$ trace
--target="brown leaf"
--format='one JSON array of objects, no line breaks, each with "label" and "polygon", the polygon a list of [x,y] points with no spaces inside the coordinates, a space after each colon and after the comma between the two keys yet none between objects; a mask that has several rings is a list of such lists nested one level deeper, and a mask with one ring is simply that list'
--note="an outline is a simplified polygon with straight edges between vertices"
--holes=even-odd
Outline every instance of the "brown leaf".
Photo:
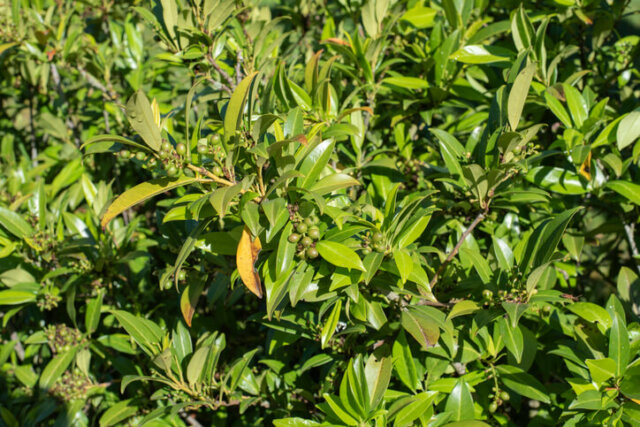
[{"label": "brown leaf", "polygon": [[323,40],[319,43],[330,43],[338,45],[346,46],[347,47],[351,47],[351,46],[348,42],[338,38],[329,38],[324,40]]},{"label": "brown leaf", "polygon": [[253,293],[261,299],[263,294],[262,292],[260,279],[258,274],[254,267],[255,262],[261,249],[261,242],[257,236],[252,242],[251,234],[248,228],[245,225],[237,248],[236,261],[239,274],[246,287]]},{"label": "brown leaf", "polygon": [[183,316],[186,323],[191,328],[192,319],[193,315],[194,315],[198,299],[202,292],[205,284],[204,281],[197,281],[188,285],[183,291],[181,297],[180,305]]}]

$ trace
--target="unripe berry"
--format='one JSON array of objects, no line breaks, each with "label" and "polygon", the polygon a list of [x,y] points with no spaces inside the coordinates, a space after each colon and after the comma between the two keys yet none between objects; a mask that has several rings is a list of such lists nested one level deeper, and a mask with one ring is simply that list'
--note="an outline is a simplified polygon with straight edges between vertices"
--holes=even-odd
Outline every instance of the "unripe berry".
[{"label": "unripe berry", "polygon": [[144,161],[146,158],[146,154],[144,152],[140,151],[136,153],[136,158],[140,161]]},{"label": "unripe berry", "polygon": [[208,147],[206,145],[202,145],[202,144],[197,146],[197,152],[200,154],[206,154],[208,151]]},{"label": "unripe berry", "polygon": [[183,281],[186,279],[186,272],[183,270],[181,270],[178,275],[178,280]]},{"label": "unripe berry", "polygon": [[180,143],[176,145],[176,150],[179,155],[183,155],[186,154],[187,150],[187,148],[185,144],[184,143]]},{"label": "unripe berry", "polygon": [[300,242],[301,243],[303,247],[307,248],[311,246],[313,242],[311,238],[307,237],[303,237]]},{"label": "unripe berry", "polygon": [[498,407],[497,403],[496,402],[492,402],[489,406],[489,412],[492,413],[496,412]]},{"label": "unripe berry", "polygon": [[178,170],[176,166],[172,165],[167,168],[167,175],[171,176],[172,177],[176,176],[178,174]]},{"label": "unripe berry", "polygon": [[493,293],[491,290],[487,289],[485,289],[482,294],[483,298],[486,300],[491,300],[493,297]]},{"label": "unripe berry", "polygon": [[311,239],[316,240],[320,237],[320,231],[316,226],[309,228],[307,234]]},{"label": "unripe berry", "polygon": [[297,243],[300,239],[300,235],[296,233],[293,233],[289,235],[288,240],[291,243]]},{"label": "unripe berry", "polygon": [[223,173],[223,171],[221,167],[217,166],[215,166],[212,171],[214,175],[219,176],[221,176]]},{"label": "unripe berry", "polygon": [[308,228],[308,226],[304,223],[298,223],[296,226],[296,228],[299,233],[303,233],[303,234],[307,232]]},{"label": "unripe berry", "polygon": [[377,242],[375,243],[382,241],[383,237],[384,237],[382,233],[378,231],[377,231],[373,233],[372,238],[373,242]]},{"label": "unripe berry", "polygon": [[313,259],[317,258],[319,254],[318,253],[317,249],[311,247],[306,250],[306,254],[308,258]]},{"label": "unripe berry", "polygon": [[503,390],[500,394],[500,399],[504,401],[508,401],[510,400],[510,396],[508,392],[504,391]]},{"label": "unripe berry", "polygon": [[164,151],[169,152],[172,150],[172,146],[168,141],[164,141],[161,146],[161,149]]}]

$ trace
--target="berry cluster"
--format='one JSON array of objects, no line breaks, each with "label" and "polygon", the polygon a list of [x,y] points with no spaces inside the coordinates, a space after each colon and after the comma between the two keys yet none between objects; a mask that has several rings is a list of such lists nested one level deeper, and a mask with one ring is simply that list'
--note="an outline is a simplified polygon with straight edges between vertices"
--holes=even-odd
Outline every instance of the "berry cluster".
[{"label": "berry cluster", "polygon": [[51,288],[50,290],[48,289],[38,297],[37,305],[40,310],[48,311],[53,309],[57,307],[62,298],[58,295],[59,291],[58,288]]},{"label": "berry cluster", "polygon": [[405,161],[399,160],[395,163],[399,171],[409,178],[402,185],[404,190],[409,190],[416,189],[420,181],[424,181],[424,175],[421,165],[422,167],[423,162],[417,159],[409,159]]},{"label": "berry cluster", "polygon": [[224,151],[220,143],[220,134],[211,134],[208,142],[205,138],[198,140],[197,153],[201,156],[210,158],[213,161],[214,165],[211,169],[212,173],[217,176],[223,176],[224,170],[223,168],[225,155]]},{"label": "berry cluster", "polygon": [[[525,303],[529,300],[529,294],[526,289],[521,289],[511,288],[509,291],[505,290],[499,290],[496,297],[494,299],[494,292],[486,288],[482,293],[484,301],[483,305],[485,309],[486,308],[501,304],[502,302]],[[533,293],[537,292],[533,289]]]},{"label": "berry cluster", "polygon": [[494,400],[489,406],[488,410],[492,413],[496,412],[499,406],[500,406],[505,402],[509,401],[510,397],[509,393],[494,386],[492,389],[493,393],[488,396]]},{"label": "berry cluster", "polygon": [[362,240],[362,254],[365,256],[369,254],[373,251],[380,252],[385,252],[387,249],[387,247],[383,233],[375,229],[374,231],[366,233]]},{"label": "berry cluster", "polygon": [[64,402],[68,402],[74,400],[84,400],[86,397],[88,389],[94,385],[89,378],[78,370],[74,370],[73,372],[67,371],[62,376],[49,391],[50,394],[56,398]]},{"label": "berry cluster", "polygon": [[78,329],[70,328],[63,324],[58,324],[56,325],[49,325],[44,331],[51,349],[54,353],[68,352],[74,346],[82,343],[86,343],[86,340]]},{"label": "berry cluster", "polygon": [[318,220],[317,216],[312,214],[303,219],[300,216],[297,212],[297,205],[293,210],[290,207],[290,218],[292,218],[295,223],[295,231],[289,235],[288,240],[291,243],[297,243],[297,256],[302,259],[313,259],[317,258],[319,254],[315,246],[320,237],[320,230],[317,226]]}]

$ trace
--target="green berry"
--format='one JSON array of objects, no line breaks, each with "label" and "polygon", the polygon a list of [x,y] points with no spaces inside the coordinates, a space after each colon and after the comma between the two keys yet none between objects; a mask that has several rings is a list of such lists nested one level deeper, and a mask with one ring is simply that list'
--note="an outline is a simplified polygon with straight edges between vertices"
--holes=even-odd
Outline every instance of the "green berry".
[{"label": "green berry", "polygon": [[306,254],[308,258],[313,259],[317,258],[319,254],[317,250],[317,249],[311,247],[306,250]]},{"label": "green berry", "polygon": [[144,152],[140,151],[136,153],[136,158],[140,161],[144,161],[146,158],[146,154]]},{"label": "green berry", "polygon": [[372,252],[370,248],[366,247],[362,249],[362,254],[365,256],[371,253]]},{"label": "green berry", "polygon": [[186,272],[183,270],[181,270],[178,275],[178,280],[183,281],[186,279]]},{"label": "green berry", "polygon": [[120,152],[120,156],[125,159],[130,157],[130,151],[128,150],[121,150]]},{"label": "green berry", "polygon": [[168,290],[171,289],[172,285],[171,281],[167,281],[164,285],[164,289]]},{"label": "green berry", "polygon": [[167,168],[167,175],[171,176],[172,177],[176,176],[178,174],[178,170],[176,166],[172,165]]},{"label": "green berry", "polygon": [[293,233],[289,235],[288,240],[291,243],[297,243],[300,239],[300,235],[296,233]]},{"label": "green berry", "polygon": [[373,233],[372,238],[373,242],[380,242],[382,241],[384,237],[382,233],[378,231],[377,231]]},{"label": "green berry", "polygon": [[311,239],[316,240],[320,237],[320,230],[316,227],[315,226],[309,228],[307,234]]},{"label": "green berry", "polygon": [[493,297],[493,293],[491,290],[487,289],[485,289],[482,294],[483,298],[486,300],[491,300]]},{"label": "green berry", "polygon": [[301,222],[296,225],[296,228],[298,232],[303,234],[307,232],[308,228],[308,226],[304,223]]},{"label": "green berry", "polygon": [[206,154],[208,151],[208,147],[205,145],[202,144],[197,146],[197,152],[200,154]]},{"label": "green berry", "polygon": [[313,243],[312,239],[306,236],[302,238],[300,242],[301,243],[303,247],[307,248],[311,246]]},{"label": "green berry", "polygon": [[374,243],[373,245],[373,249],[377,252],[382,252],[384,251],[384,247],[378,243]]},{"label": "green berry", "polygon": [[489,406],[489,412],[492,413],[496,412],[498,407],[497,403],[496,402],[492,402]]},{"label": "green berry", "polygon": [[185,144],[184,143],[180,143],[176,145],[176,150],[179,155],[183,155],[186,154],[187,150],[187,148]]},{"label": "green berry", "polygon": [[154,157],[150,157],[152,158],[149,158],[148,162],[147,162],[149,166],[155,166],[157,162],[156,158]]},{"label": "green berry", "polygon": [[218,142],[220,139],[220,135],[218,134],[213,134],[211,137],[211,141],[215,143],[214,144]]},{"label": "green berry", "polygon": [[310,216],[306,218],[305,219],[304,221],[306,225],[310,227],[315,224],[315,222],[311,216]]},{"label": "green berry", "polygon": [[164,151],[169,152],[172,150],[172,146],[168,141],[164,141],[161,146],[161,149]]},{"label": "green berry", "polygon": [[221,167],[217,166],[215,166],[212,171],[214,175],[219,176],[221,176],[223,173],[223,171]]},{"label": "green berry", "polygon": [[504,401],[508,401],[510,400],[510,396],[508,392],[504,391],[503,390],[500,394],[500,399]]}]

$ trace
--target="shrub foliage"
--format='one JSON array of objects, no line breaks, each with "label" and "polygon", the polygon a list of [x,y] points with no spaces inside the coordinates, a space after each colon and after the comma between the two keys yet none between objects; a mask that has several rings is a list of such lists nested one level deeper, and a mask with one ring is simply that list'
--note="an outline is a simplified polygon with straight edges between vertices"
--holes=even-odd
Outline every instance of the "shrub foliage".
[{"label": "shrub foliage", "polygon": [[9,0],[0,5],[1,112],[0,117],[0,425],[273,425],[280,426],[345,425],[596,425],[640,425],[640,257],[638,250],[640,199],[640,94],[638,12],[630,1],[594,0],[436,0],[280,1],[189,0],[121,1]]}]

